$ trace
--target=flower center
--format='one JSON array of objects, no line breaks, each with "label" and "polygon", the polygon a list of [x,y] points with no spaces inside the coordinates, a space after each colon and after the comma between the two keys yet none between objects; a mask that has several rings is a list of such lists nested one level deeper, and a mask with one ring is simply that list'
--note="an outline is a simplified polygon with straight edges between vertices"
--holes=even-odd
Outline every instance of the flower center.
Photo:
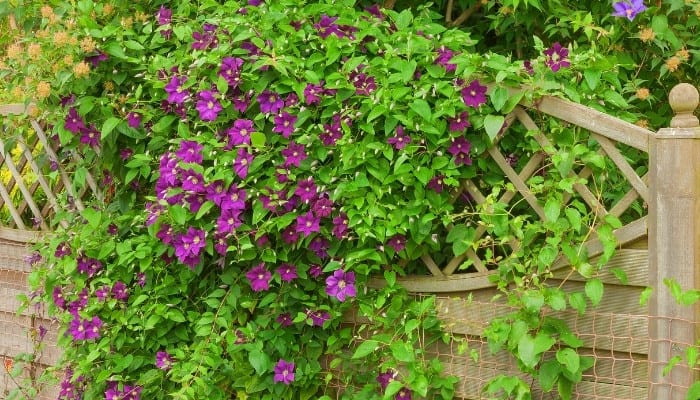
[{"label": "flower center", "polygon": [[339,281],[337,286],[341,289],[345,288],[346,286],[346,282],[343,280],[341,280]]}]

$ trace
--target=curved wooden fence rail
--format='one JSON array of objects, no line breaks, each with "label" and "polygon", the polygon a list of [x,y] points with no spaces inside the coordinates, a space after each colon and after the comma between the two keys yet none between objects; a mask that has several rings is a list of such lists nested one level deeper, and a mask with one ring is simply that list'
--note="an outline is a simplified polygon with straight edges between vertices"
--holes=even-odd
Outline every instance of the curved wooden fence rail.
[{"label": "curved wooden fence rail", "polygon": [[[678,306],[663,285],[664,278],[676,279],[685,289],[699,287],[700,247],[700,126],[693,113],[699,103],[695,87],[685,84],[672,89],[670,103],[676,115],[669,128],[653,132],[586,107],[553,97],[521,102],[505,119],[506,124],[484,156],[497,168],[513,189],[500,194],[497,199],[502,204],[528,206],[532,217],[545,219],[543,205],[531,188],[530,181],[559,149],[549,138],[543,116],[557,120],[559,124],[585,133],[588,141],[626,183],[619,197],[607,200],[593,183],[596,171],[582,162],[570,170],[570,177],[580,178],[571,195],[564,198],[563,206],[577,200],[599,219],[612,215],[624,219],[625,225],[613,232],[620,248],[602,271],[601,279],[607,284],[603,300],[598,308],[581,316],[574,312],[563,312],[558,314],[584,342],[583,352],[594,356],[597,362],[575,389],[577,399],[683,399],[695,375],[681,362],[667,375],[662,370],[674,356],[683,355],[687,347],[696,343],[696,309]],[[424,255],[421,259],[432,275],[403,277],[399,282],[411,292],[436,295],[438,313],[452,333],[463,338],[479,356],[478,363],[447,344],[429,350],[446,362],[446,372],[461,376],[456,395],[468,399],[483,398],[481,390],[487,381],[498,374],[518,374],[514,360],[503,354],[491,354],[481,336],[488,320],[512,311],[506,304],[495,300],[494,265],[477,248],[470,248],[449,258],[442,254]],[[27,251],[26,243],[37,241],[38,231],[50,229],[52,215],[70,204],[77,210],[82,210],[85,196],[100,196],[99,187],[89,173],[85,174],[84,185],[75,185],[73,171],[50,161],[71,161],[78,154],[59,154],[37,121],[31,121],[32,131],[20,138],[6,133],[11,120],[3,120],[4,131],[0,141],[0,207],[5,223],[0,230],[0,257],[19,258],[2,250]],[[15,295],[21,292],[17,285],[26,277],[26,266],[20,268],[7,263],[0,265],[0,291],[6,295],[0,303],[0,324],[10,320]],[[537,142],[539,150],[523,155],[516,168],[500,145],[508,136],[525,131]],[[475,177],[462,182],[453,198],[468,197],[473,205],[484,205],[489,195],[489,186]],[[562,254],[554,264],[552,284],[579,291],[586,279],[568,274],[566,258]],[[12,357],[25,348],[0,337],[0,357]],[[642,167],[623,156],[621,147],[648,154],[648,160]],[[604,250],[594,234],[585,246],[593,262]],[[0,117],[27,111],[23,105],[0,106]],[[640,295],[649,286],[656,288],[647,305],[640,305]],[[484,226],[475,226],[474,242],[488,234]],[[628,281],[623,285],[614,274],[612,268],[624,270]],[[520,244],[513,240],[505,246],[505,251],[515,252]],[[22,321],[22,330],[31,331],[34,322]],[[48,363],[55,360],[55,353],[49,352]],[[382,285],[381,279],[371,285]],[[452,255],[452,248],[443,251]]]}]

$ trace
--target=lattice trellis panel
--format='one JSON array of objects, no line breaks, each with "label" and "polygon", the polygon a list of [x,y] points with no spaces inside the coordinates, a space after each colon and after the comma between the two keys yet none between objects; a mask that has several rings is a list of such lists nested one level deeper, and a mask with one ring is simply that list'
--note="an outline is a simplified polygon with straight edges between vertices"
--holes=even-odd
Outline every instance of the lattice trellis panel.
[{"label": "lattice trellis panel", "polygon": [[[80,187],[73,181],[73,172],[69,166],[71,160],[80,161],[80,155],[74,152],[60,158],[53,140],[44,132],[44,127],[35,120],[11,118],[11,114],[22,114],[26,108],[16,105],[0,106],[0,117],[3,121],[0,130],[0,226],[25,230],[50,230],[52,216],[59,210],[81,210],[85,208],[83,201],[89,198],[101,198],[101,191],[90,172],[85,174],[85,184]],[[60,220],[61,225],[67,223]]]},{"label": "lattice trellis panel", "polygon": [[[546,98],[535,105],[517,106],[505,119],[505,125],[490,148],[483,155],[501,178],[512,189],[499,194],[497,203],[512,207],[518,206],[518,212],[526,211],[530,218],[545,220],[544,203],[533,190],[531,180],[548,168],[553,169],[552,160],[560,152],[560,148],[548,138],[546,119],[554,117],[566,129],[579,129],[586,142],[605,162],[604,174],[616,174],[616,190],[623,194],[614,199],[604,199],[601,194],[607,190],[597,186],[601,168],[595,171],[590,164],[576,159],[567,177],[577,181],[572,188],[572,193],[564,193],[562,209],[575,201],[584,206],[598,224],[607,214],[624,220],[627,224],[614,232],[621,246],[646,235],[646,204],[649,199],[645,158],[641,166],[630,162],[620,151],[622,146],[639,150],[643,158],[648,150],[649,131],[590,109],[558,99]],[[446,259],[444,254],[451,251],[446,247],[439,257],[423,255],[421,260],[432,276],[412,276],[401,282],[411,292],[448,292],[484,288],[493,285],[489,278],[498,264],[471,247],[462,254]],[[460,187],[454,192],[453,200],[466,199],[467,208],[488,210],[488,197],[491,187],[482,177],[462,181]],[[537,143],[537,149],[529,153],[511,154],[502,150],[501,143],[509,135],[531,138]],[[586,243],[588,257],[593,257],[604,252],[602,247],[593,234],[593,239]],[[474,223],[473,243],[489,237],[487,225]],[[516,251],[520,245],[515,239],[499,247],[503,258]],[[565,256],[561,255],[553,267],[560,267],[568,264]]]}]

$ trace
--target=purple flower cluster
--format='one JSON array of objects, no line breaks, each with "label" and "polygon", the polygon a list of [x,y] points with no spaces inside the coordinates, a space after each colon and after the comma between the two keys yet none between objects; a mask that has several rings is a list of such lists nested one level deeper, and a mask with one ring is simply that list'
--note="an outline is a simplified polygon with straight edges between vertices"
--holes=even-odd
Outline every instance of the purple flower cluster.
[{"label": "purple flower cluster", "polygon": [[251,288],[254,292],[265,291],[269,289],[272,278],[272,274],[266,269],[264,263],[261,263],[247,272],[246,277],[250,284]]},{"label": "purple flower cluster", "polygon": [[95,339],[100,337],[100,330],[102,327],[103,323],[99,317],[95,316],[90,319],[82,318],[76,315],[70,323],[68,327],[68,331],[73,338],[74,341]]},{"label": "purple flower cluster", "polygon": [[79,400],[83,398],[83,390],[85,381],[82,376],[74,377],[74,374],[71,368],[67,368],[64,379],[61,381],[59,394],[58,395],[57,400]]},{"label": "purple flower cluster", "polygon": [[396,150],[400,150],[404,148],[407,144],[411,143],[411,137],[404,133],[404,128],[400,125],[396,127],[395,136],[391,137],[387,139],[387,143],[391,144]]},{"label": "purple flower cluster", "polygon": [[447,72],[455,72],[457,65],[450,62],[455,54],[453,51],[443,46],[437,49],[438,55],[435,61],[435,64],[443,66]]},{"label": "purple flower cluster", "polygon": [[471,148],[471,144],[465,137],[461,136],[452,141],[452,143],[448,150],[454,157],[455,163],[457,165],[471,165],[472,161],[469,155]]},{"label": "purple flower cluster", "polygon": [[72,133],[80,136],[79,141],[83,144],[93,147],[98,147],[100,143],[101,134],[94,124],[86,125],[84,119],[79,115],[77,110],[74,106],[69,109],[64,122],[64,128]]},{"label": "purple flower cluster", "polygon": [[99,260],[80,255],[77,260],[77,270],[81,273],[86,274],[90,277],[92,277],[99,271],[103,268],[103,264]]},{"label": "purple flower cluster", "polygon": [[119,389],[119,386],[117,382],[109,382],[107,386],[107,390],[105,392],[105,400],[140,400],[140,396],[142,391],[142,387],[140,386],[123,385],[122,389]]}]

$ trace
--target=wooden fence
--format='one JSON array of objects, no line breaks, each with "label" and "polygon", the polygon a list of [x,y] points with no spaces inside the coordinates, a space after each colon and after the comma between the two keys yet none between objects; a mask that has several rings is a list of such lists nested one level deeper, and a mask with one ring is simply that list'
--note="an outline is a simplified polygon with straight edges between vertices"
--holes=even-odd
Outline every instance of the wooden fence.
[{"label": "wooden fence", "polygon": [[[574,192],[565,202],[579,201],[600,218],[609,214],[624,219],[625,225],[613,232],[620,247],[599,276],[607,286],[600,306],[582,315],[569,311],[555,313],[585,342],[582,353],[594,356],[596,363],[574,390],[577,399],[683,399],[697,374],[681,361],[666,375],[663,370],[674,356],[684,356],[686,348],[697,343],[697,308],[679,306],[664,285],[664,279],[675,279],[685,289],[700,287],[699,261],[700,241],[700,124],[693,114],[698,105],[698,92],[692,85],[680,84],[671,91],[669,100],[675,115],[669,127],[653,132],[586,107],[553,97],[545,97],[533,102],[523,102],[506,117],[506,127],[485,156],[497,165],[514,189],[500,195],[499,201],[508,204],[526,204],[544,220],[543,206],[529,184],[543,164],[558,152],[539,116],[545,116],[585,133],[589,143],[627,183],[622,195],[613,199],[605,198],[592,181],[593,170],[581,163],[570,173],[590,182],[573,185]],[[37,240],[39,231],[49,229],[51,214],[64,203],[81,210],[83,196],[99,195],[98,187],[89,175],[80,189],[74,187],[70,172],[51,162],[78,157],[74,154],[57,154],[38,123],[32,122],[31,140],[15,140],[11,150],[4,136],[0,138],[0,173],[10,177],[0,181],[1,211],[6,213],[7,227],[0,228],[0,295],[0,323],[9,335],[0,336],[0,357],[11,358],[31,347],[31,333],[38,323],[27,315],[15,316],[13,310],[19,305],[14,296],[23,291],[28,267],[21,261],[27,254],[27,244]],[[507,305],[492,298],[497,292],[490,278],[495,271],[478,250],[471,249],[448,260],[443,254],[421,258],[432,275],[401,278],[400,283],[415,294],[436,294],[438,311],[449,331],[469,343],[469,350],[463,355],[455,345],[441,345],[429,350],[446,362],[446,373],[460,376],[457,395],[468,400],[482,398],[484,384],[497,374],[518,374],[515,361],[505,353],[491,354],[481,335],[489,320],[512,311]],[[534,138],[541,149],[525,156],[517,171],[498,143],[507,136],[525,130]],[[552,284],[579,291],[586,280],[571,273],[564,257],[554,263]],[[486,201],[488,185],[476,179],[463,181],[455,197],[463,195],[480,204]],[[592,262],[604,252],[601,244],[595,237],[585,244]],[[641,154],[642,166],[627,159],[620,148],[635,149]],[[55,362],[58,353],[52,348],[40,359],[43,364]],[[640,305],[640,296],[646,287],[655,288],[646,305]],[[628,279],[623,285],[615,274],[615,269],[623,270]],[[16,107],[0,108],[0,116],[19,111]],[[485,227],[477,227],[476,238],[487,234]],[[72,202],[60,201],[60,196],[71,196]],[[542,398],[555,398],[549,393],[538,395]],[[21,151],[11,154],[18,145]]]}]

